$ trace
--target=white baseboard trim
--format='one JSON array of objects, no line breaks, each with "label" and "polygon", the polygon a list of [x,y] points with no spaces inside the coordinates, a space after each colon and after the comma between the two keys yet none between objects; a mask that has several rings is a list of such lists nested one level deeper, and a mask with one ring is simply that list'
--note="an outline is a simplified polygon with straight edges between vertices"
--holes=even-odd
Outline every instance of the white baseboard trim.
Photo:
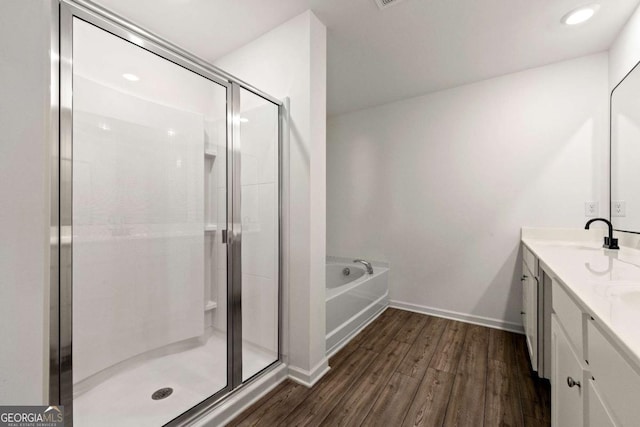
[{"label": "white baseboard trim", "polygon": [[297,367],[291,366],[288,367],[288,375],[289,379],[306,387],[310,388],[326,374],[330,369],[328,362],[328,358],[324,357],[316,366],[309,371]]},{"label": "white baseboard trim", "polygon": [[517,323],[475,315],[446,310],[394,300],[390,300],[390,306],[394,308],[440,317],[463,322],[511,332],[524,334],[524,330],[522,325]]}]

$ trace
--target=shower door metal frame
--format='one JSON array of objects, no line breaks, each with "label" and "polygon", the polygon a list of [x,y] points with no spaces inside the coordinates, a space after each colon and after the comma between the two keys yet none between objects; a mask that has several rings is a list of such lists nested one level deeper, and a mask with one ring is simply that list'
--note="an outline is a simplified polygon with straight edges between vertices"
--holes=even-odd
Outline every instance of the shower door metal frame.
[{"label": "shower door metal frame", "polygon": [[[219,69],[173,44],[87,0],[60,0],[58,14],[53,14],[52,31],[59,32],[59,47],[52,46],[52,62],[59,58],[59,69],[52,71],[52,92],[59,90],[59,99],[52,102],[52,112],[60,121],[51,127],[58,135],[52,138],[52,168],[51,224],[52,232],[50,249],[52,272],[50,282],[50,360],[49,403],[65,405],[67,426],[73,424],[72,297],[72,184],[73,164],[72,149],[73,101],[72,90],[73,68],[73,19],[77,18],[132,43],[158,56],[226,88],[227,104],[226,160],[227,164],[227,352],[227,386],[170,421],[167,425],[183,425],[220,404],[234,392],[278,366],[283,358],[282,335],[283,227],[282,208],[283,180],[282,161],[285,108],[281,101]],[[242,382],[242,357],[241,302],[242,298],[241,255],[242,232],[240,211],[241,205],[240,167],[241,163],[239,124],[240,88],[245,89],[276,105],[278,109],[278,301],[278,357],[274,362],[246,381]],[[64,274],[64,267],[69,266],[69,274]]]}]

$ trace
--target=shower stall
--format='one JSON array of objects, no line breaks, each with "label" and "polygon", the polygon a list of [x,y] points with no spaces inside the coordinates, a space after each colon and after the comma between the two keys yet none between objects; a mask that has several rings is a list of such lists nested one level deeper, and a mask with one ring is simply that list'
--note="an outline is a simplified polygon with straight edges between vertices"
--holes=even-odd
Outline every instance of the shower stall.
[{"label": "shower stall", "polygon": [[50,397],[64,406],[68,426],[140,426],[177,425],[208,409],[238,388],[280,363],[280,219],[281,145],[284,116],[281,102],[104,10],[73,2],[60,2],[60,138],[53,149],[56,154],[52,208],[55,213],[52,259],[55,271],[52,289],[51,366]]}]

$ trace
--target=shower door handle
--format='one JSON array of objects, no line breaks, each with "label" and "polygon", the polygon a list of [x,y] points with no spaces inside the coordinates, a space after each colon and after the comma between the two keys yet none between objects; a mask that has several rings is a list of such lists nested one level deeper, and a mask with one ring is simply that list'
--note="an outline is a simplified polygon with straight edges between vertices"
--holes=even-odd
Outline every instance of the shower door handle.
[{"label": "shower door handle", "polygon": [[221,231],[222,241],[223,244],[231,245],[236,241],[235,236],[233,230],[229,229],[225,229]]}]

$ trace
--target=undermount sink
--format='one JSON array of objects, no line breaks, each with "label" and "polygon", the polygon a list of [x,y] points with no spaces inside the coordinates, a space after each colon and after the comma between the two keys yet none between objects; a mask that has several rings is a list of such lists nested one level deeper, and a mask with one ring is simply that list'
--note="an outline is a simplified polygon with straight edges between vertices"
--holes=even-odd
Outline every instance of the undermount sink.
[{"label": "undermount sink", "polygon": [[640,289],[634,291],[621,294],[619,297],[625,303],[640,307]]},{"label": "undermount sink", "polygon": [[632,287],[636,287],[640,288],[640,281],[634,280],[612,280],[607,282],[606,281],[606,286],[609,287],[619,287],[623,288]]},{"label": "undermount sink", "polygon": [[608,296],[615,297],[622,301],[626,303],[635,304],[640,304],[640,283],[636,281],[626,281],[613,281],[606,285],[606,293]]},{"label": "undermount sink", "polygon": [[626,300],[628,298],[634,298],[631,296],[626,296],[633,294],[640,293],[640,281],[622,280],[612,280],[614,281],[594,282],[592,285],[596,293],[605,298],[609,298],[613,297]]}]

